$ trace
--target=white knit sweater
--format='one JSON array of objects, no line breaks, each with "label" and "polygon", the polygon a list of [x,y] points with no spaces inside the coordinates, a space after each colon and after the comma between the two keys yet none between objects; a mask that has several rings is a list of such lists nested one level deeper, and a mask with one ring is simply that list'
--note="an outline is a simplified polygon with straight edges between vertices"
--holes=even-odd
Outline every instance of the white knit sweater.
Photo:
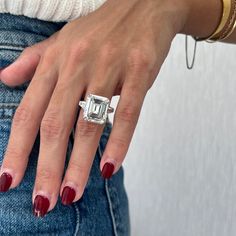
[{"label": "white knit sweater", "polygon": [[17,15],[24,15],[29,17],[36,18],[43,20],[54,21],[56,22],[61,21],[70,21],[76,18],[87,14],[95,10],[101,6],[106,0],[0,0],[0,13],[9,13]]}]

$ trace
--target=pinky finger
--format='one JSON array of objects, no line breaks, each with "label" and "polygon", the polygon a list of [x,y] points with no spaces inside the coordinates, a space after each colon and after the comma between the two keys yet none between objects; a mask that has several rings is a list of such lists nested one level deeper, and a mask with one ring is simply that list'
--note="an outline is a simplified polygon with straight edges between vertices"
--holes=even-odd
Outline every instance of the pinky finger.
[{"label": "pinky finger", "polygon": [[100,167],[102,174],[103,178],[109,178],[118,171],[126,155],[137,123],[142,106],[146,93],[147,92],[146,87],[139,84],[135,84],[138,82],[133,80],[125,82],[122,89],[120,99],[116,111],[114,118],[114,122],[112,130],[107,144],[101,160]]}]

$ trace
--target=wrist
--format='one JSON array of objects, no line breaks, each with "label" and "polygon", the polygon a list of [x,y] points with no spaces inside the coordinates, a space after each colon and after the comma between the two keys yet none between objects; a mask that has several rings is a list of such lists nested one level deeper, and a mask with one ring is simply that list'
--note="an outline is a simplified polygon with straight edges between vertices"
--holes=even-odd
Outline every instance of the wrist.
[{"label": "wrist", "polygon": [[220,0],[187,0],[183,0],[185,3],[187,7],[185,8],[187,9],[185,17],[185,21],[180,30],[179,33],[190,35],[197,37],[204,38],[210,36],[216,29],[219,24],[220,21],[222,16],[222,1]]}]

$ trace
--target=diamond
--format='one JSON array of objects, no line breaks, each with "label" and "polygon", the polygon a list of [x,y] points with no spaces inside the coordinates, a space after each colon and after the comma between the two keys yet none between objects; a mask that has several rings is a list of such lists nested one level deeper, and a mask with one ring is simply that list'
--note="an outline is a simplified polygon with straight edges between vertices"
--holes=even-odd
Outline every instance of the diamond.
[{"label": "diamond", "polygon": [[84,115],[83,115],[85,120],[93,122],[100,124],[104,124],[106,122],[109,104],[111,102],[105,97],[89,94],[87,98],[84,110]]}]

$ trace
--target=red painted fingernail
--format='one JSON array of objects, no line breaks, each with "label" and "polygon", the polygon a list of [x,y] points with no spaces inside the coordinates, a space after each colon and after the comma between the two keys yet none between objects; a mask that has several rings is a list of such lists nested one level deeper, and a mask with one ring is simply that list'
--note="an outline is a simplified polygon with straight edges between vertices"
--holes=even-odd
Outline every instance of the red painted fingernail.
[{"label": "red painted fingernail", "polygon": [[48,198],[40,195],[37,195],[35,198],[33,206],[33,210],[34,216],[39,217],[43,217],[47,213],[50,203]]},{"label": "red painted fingernail", "polygon": [[105,163],[105,165],[103,167],[102,172],[101,174],[103,178],[110,178],[112,176],[114,169],[114,165],[111,163]]},{"label": "red painted fingernail", "polygon": [[67,186],[63,188],[62,196],[61,198],[62,202],[64,205],[68,205],[72,203],[75,198],[76,194],[75,190],[72,188],[68,186]]},{"label": "red painted fingernail", "polygon": [[11,175],[7,173],[3,173],[0,178],[0,192],[4,192],[8,191],[11,185],[12,181],[12,177]]}]

